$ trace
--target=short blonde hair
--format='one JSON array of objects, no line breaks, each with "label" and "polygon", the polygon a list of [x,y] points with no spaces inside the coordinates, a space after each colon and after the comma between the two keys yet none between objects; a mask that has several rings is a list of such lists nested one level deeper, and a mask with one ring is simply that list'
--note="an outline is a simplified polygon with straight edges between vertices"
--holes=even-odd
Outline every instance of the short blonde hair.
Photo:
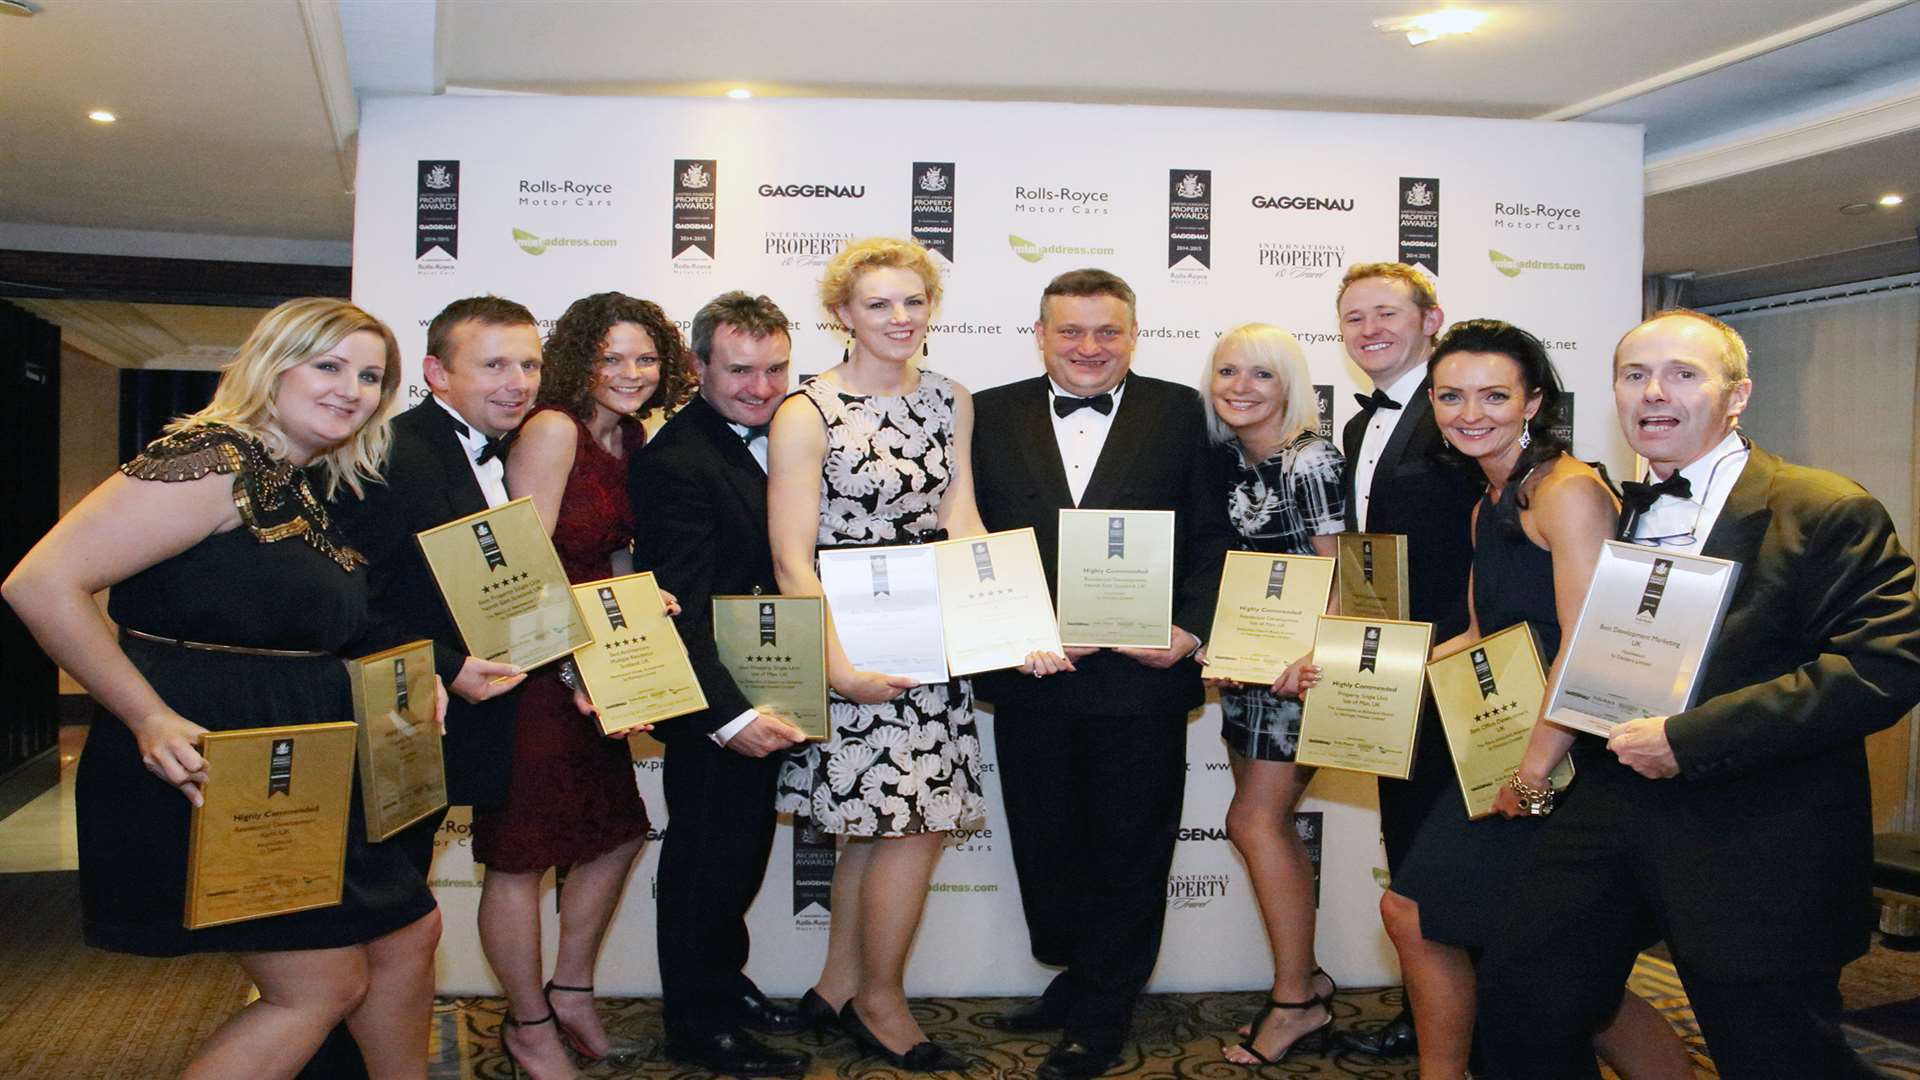
[{"label": "short blonde hair", "polygon": [[[1729,325],[1713,316],[1692,309],[1674,308],[1660,311],[1648,317],[1628,334],[1659,320],[1670,318],[1688,318],[1705,324],[1722,338],[1722,372],[1732,384],[1749,379],[1749,350],[1741,335]],[[1617,344],[1615,352],[1617,362],[1618,348]]]},{"label": "short blonde hair", "polygon": [[1284,388],[1280,418],[1281,442],[1289,442],[1302,431],[1318,429],[1318,406],[1302,346],[1292,334],[1273,325],[1258,322],[1239,325],[1222,335],[1209,355],[1201,389],[1208,402],[1205,416],[1209,434],[1215,443],[1224,444],[1235,439],[1235,433],[1219,416],[1212,404],[1210,391],[1215,369],[1226,355],[1237,356],[1242,363],[1274,372]]},{"label": "short blonde hair", "polygon": [[870,270],[893,267],[911,270],[921,279],[931,312],[937,312],[943,289],[940,273],[926,248],[914,241],[888,237],[874,237],[852,242],[829,260],[819,286],[819,298],[829,318],[843,332],[850,332],[834,309],[850,301],[855,283],[860,275]]},{"label": "short blonde hair", "polygon": [[400,353],[395,336],[385,323],[353,304],[338,299],[311,297],[286,301],[260,320],[223,370],[212,400],[205,408],[168,423],[167,432],[221,423],[260,440],[275,459],[285,459],[288,446],[279,430],[275,397],[282,374],[333,348],[353,333],[365,331],[377,334],[384,342],[385,360],[379,403],[371,417],[352,436],[315,461],[323,470],[323,495],[330,498],[343,486],[357,496],[364,494],[363,481],[378,481],[391,443],[389,417],[394,410],[400,378]]},{"label": "short blonde hair", "polygon": [[1437,293],[1431,280],[1414,266],[1396,262],[1357,263],[1346,270],[1336,297],[1336,314],[1339,314],[1339,304],[1348,288],[1357,281],[1372,278],[1381,278],[1406,283],[1416,305],[1423,313],[1440,306]]}]

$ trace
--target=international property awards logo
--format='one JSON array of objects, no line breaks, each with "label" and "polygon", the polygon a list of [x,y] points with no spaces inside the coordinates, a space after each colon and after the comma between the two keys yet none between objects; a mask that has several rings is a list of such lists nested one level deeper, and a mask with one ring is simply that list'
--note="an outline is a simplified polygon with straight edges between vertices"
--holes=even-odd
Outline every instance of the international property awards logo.
[{"label": "international property awards logo", "polygon": [[677,268],[699,265],[711,266],[716,254],[717,214],[717,161],[713,159],[675,159],[674,164],[674,183],[672,199],[672,257]]}]

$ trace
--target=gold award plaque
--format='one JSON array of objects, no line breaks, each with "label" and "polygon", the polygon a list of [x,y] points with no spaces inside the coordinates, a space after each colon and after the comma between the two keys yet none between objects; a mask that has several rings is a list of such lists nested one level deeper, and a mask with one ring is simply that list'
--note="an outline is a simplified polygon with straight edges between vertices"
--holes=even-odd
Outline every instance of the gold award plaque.
[{"label": "gold award plaque", "polygon": [[1313,659],[1322,672],[1318,683],[1304,696],[1297,762],[1405,779],[1410,775],[1418,720],[1425,689],[1425,665],[1431,644],[1432,627],[1429,623],[1327,616],[1319,620]]},{"label": "gold award plaque", "polygon": [[335,905],[341,901],[358,725],[346,721],[208,732],[199,747],[209,767],[203,803],[191,811],[186,883],[185,928],[196,929]]},{"label": "gold award plaque", "polygon": [[[1440,657],[1427,666],[1428,679],[1447,739],[1469,819],[1478,819],[1493,812],[1493,803],[1512,770],[1520,764],[1546,695],[1545,677],[1532,627],[1521,622]],[[1555,790],[1564,788],[1571,776],[1571,762],[1563,758],[1549,779]]]},{"label": "gold award plaque", "polygon": [[1398,534],[1342,533],[1336,536],[1340,611],[1342,616],[1402,621],[1410,619],[1406,536]]},{"label": "gold award plaque", "polygon": [[782,714],[811,740],[822,741],[831,737],[825,642],[824,601],[819,597],[791,597],[764,595],[712,596],[715,644],[721,662],[733,676],[741,692],[759,710]]},{"label": "gold award plaque", "polygon": [[1312,649],[1319,617],[1325,613],[1336,561],[1328,557],[1231,551],[1226,556],[1211,633],[1207,639],[1204,675],[1269,686],[1288,666]]},{"label": "gold award plaque", "polygon": [[702,710],[708,705],[674,624],[666,612],[653,573],[645,572],[575,585],[572,590],[586,616],[594,639],[573,654],[588,693],[596,706],[601,730],[609,734]]},{"label": "gold award plaque", "polygon": [[1040,651],[1062,655],[1064,651],[1034,533],[1030,527],[940,542],[933,545],[940,590],[940,605],[949,670],[954,677],[1022,665],[1029,653]]},{"label": "gold award plaque", "polygon": [[1063,646],[1166,648],[1170,646],[1175,537],[1175,511],[1155,510],[1062,509],[1059,514],[1057,621]]},{"label": "gold award plaque", "polygon": [[435,716],[433,647],[431,641],[421,640],[347,662],[359,730],[357,755],[368,841],[380,842],[447,805],[442,742]]},{"label": "gold award plaque", "polygon": [[566,655],[592,641],[563,568],[530,498],[523,498],[416,534],[424,557],[471,655],[529,670]]}]

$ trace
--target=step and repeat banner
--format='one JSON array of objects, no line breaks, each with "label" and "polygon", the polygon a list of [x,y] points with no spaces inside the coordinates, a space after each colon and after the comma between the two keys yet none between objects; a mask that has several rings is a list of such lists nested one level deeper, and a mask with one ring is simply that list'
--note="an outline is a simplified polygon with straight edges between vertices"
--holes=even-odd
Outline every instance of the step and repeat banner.
[{"label": "step and repeat banner", "polygon": [[[1343,269],[1352,262],[1406,260],[1432,273],[1448,318],[1503,317],[1542,337],[1572,392],[1575,450],[1621,474],[1631,458],[1612,416],[1610,348],[1639,319],[1643,182],[1638,126],[1287,112],[1004,103],[459,97],[372,100],[363,104],[353,268],[353,299],[394,326],[405,353],[406,397],[418,401],[425,325],[445,303],[490,292],[526,303],[546,326],[579,296],[612,289],[657,301],[683,328],[710,297],[732,288],[770,295],[791,319],[796,373],[818,372],[838,361],[843,347],[815,298],[821,266],[849,240],[879,234],[914,237],[940,255],[948,291],[930,335],[927,364],[976,390],[1041,373],[1031,329],[1044,283],[1065,270],[1095,265],[1123,275],[1139,295],[1137,371],[1197,386],[1216,336],[1243,321],[1279,324],[1303,342],[1329,432],[1349,418],[1360,377],[1341,347],[1333,301]],[[1223,832],[1232,783],[1212,703],[1191,722],[1185,817],[1167,896],[1167,934],[1154,990],[1265,987],[1272,967],[1245,870]],[[978,831],[954,835],[938,867],[907,981],[915,995],[1035,991],[1051,973],[1031,961],[997,792],[990,712],[983,715],[991,815]],[[1296,823],[1318,865],[1319,960],[1346,986],[1398,981],[1376,912],[1384,878],[1372,777],[1321,771]],[[784,823],[752,920],[752,976],[771,993],[793,996],[813,982],[825,951],[832,849],[799,843]],[[481,873],[469,859],[467,819],[458,811],[444,827],[433,882],[446,915],[439,979],[445,992],[493,991],[473,926]],[[653,896],[658,843],[647,845],[609,935],[596,985],[606,993],[657,994]],[[637,777],[659,838],[671,829],[660,792],[658,744],[634,738]]]}]

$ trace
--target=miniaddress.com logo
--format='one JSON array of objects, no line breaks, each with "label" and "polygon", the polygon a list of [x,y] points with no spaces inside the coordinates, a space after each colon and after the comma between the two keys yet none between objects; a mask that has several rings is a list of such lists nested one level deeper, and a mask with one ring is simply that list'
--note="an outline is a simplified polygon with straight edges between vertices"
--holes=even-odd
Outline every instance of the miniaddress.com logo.
[{"label": "miniaddress.com logo", "polygon": [[551,248],[611,247],[618,246],[618,238],[595,238],[545,237],[514,227],[512,233],[516,244],[527,254],[539,256]]},{"label": "miniaddress.com logo", "polygon": [[1026,261],[1036,263],[1049,255],[1100,256],[1111,256],[1117,253],[1112,247],[1102,247],[1067,245],[1044,245],[1035,243],[1018,236],[1009,234],[1008,241],[1011,249],[1017,256]]},{"label": "miniaddress.com logo", "polygon": [[1586,265],[1580,262],[1563,262],[1526,259],[1516,259],[1499,251],[1489,249],[1488,256],[1495,269],[1502,274],[1510,278],[1519,276],[1523,271],[1585,271]]}]

